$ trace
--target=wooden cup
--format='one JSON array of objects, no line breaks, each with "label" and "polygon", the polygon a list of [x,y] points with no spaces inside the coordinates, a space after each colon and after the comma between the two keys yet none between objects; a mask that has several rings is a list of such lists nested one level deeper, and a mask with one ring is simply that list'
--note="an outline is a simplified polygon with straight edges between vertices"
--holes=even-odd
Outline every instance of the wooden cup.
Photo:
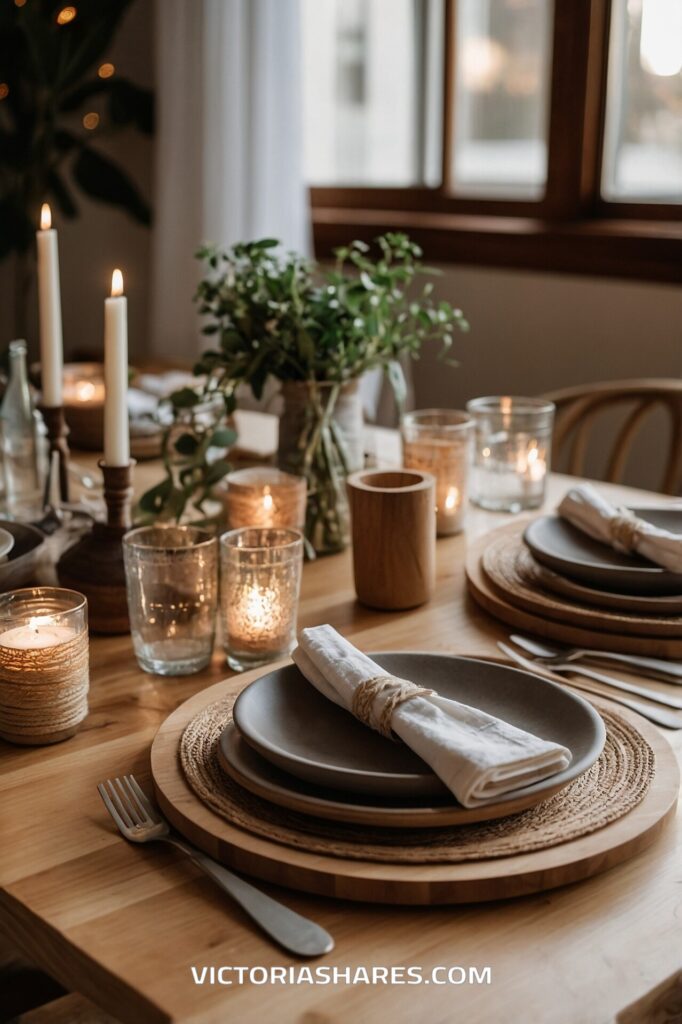
[{"label": "wooden cup", "polygon": [[361,470],[349,476],[347,484],[352,520],[352,539],[355,587],[358,599],[367,606],[385,610],[407,609],[424,603],[432,596],[435,582],[436,519],[435,479],[431,474],[415,470],[400,469],[396,470]]}]

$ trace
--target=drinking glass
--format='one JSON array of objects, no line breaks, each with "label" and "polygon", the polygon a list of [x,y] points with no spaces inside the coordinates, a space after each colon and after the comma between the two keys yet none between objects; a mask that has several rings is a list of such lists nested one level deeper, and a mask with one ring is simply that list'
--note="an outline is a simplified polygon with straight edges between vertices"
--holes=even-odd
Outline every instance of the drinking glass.
[{"label": "drinking glass", "polygon": [[473,433],[473,422],[470,416],[462,411],[443,409],[428,409],[404,414],[401,426],[403,449],[403,463],[406,468],[430,472],[436,479],[436,524],[438,537],[460,532],[463,528],[468,500],[468,485]]},{"label": "drinking glass", "polygon": [[487,510],[516,512],[540,507],[544,501],[547,475],[550,468],[552,431],[555,407],[553,403],[542,399],[511,396],[477,398],[467,403],[467,410],[475,422],[474,468],[473,475],[472,502]]},{"label": "drinking glass", "polygon": [[287,528],[244,528],[226,532],[221,538],[221,604],[224,645],[228,663],[236,672],[253,668],[288,655],[296,644],[297,611],[303,556],[303,537],[300,531]]},{"label": "drinking glass", "polygon": [[218,589],[217,576],[217,541],[208,531],[192,526],[156,525],[133,529],[124,536],[123,545],[129,613],[134,650],[140,667],[148,672],[163,675],[184,675],[201,671],[210,661],[214,644]]}]

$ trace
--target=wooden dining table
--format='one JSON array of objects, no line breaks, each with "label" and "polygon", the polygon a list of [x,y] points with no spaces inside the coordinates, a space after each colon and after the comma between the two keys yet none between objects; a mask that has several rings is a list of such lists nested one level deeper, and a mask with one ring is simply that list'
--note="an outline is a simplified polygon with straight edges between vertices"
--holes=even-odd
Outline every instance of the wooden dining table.
[{"label": "wooden dining table", "polygon": [[[678,816],[646,852],[584,882],[508,901],[426,908],[354,903],[314,896],[257,882],[288,905],[323,925],[335,937],[335,950],[319,962],[336,968],[417,966],[427,979],[436,964],[490,970],[489,983],[435,984],[195,984],[191,967],[301,964],[275,946],[184,857],[161,845],[135,846],[120,838],[95,788],[102,779],[132,772],[150,792],[149,750],[158,727],[181,702],[230,673],[218,648],[208,669],[180,679],[145,674],[135,662],[130,636],[91,636],[90,714],[76,736],[56,746],[23,748],[0,743],[0,935],[69,990],[80,993],[122,1022],[296,1022],[314,1024],[350,1022],[497,1022],[554,1024],[604,1024],[675,975],[682,965],[682,830]],[[415,610],[388,613],[366,609],[355,598],[349,551],[305,564],[298,625],[330,623],[364,650],[416,650],[480,656],[500,655],[495,644],[510,632],[480,609],[467,594],[464,566],[468,542],[510,518],[471,508],[464,533],[437,541],[437,587],[432,600]],[[671,499],[604,484],[604,492],[623,502],[658,503]],[[564,493],[570,478],[553,475],[548,482],[548,508]],[[235,693],[259,673],[231,675]],[[682,732],[665,731],[679,758],[682,753]],[[138,484],[158,473],[158,466],[138,467]]]}]

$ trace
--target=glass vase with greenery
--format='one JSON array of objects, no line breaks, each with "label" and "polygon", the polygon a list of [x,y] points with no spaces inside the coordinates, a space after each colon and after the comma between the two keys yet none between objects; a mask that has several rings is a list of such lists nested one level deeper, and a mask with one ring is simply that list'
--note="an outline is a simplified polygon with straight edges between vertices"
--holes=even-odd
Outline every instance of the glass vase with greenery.
[{"label": "glass vase with greenery", "polygon": [[367,372],[380,367],[388,376],[400,407],[406,394],[401,358],[417,358],[424,343],[437,343],[441,357],[448,360],[455,332],[469,329],[462,312],[446,301],[435,301],[431,279],[417,287],[418,280],[436,273],[421,264],[421,249],[404,234],[390,233],[376,239],[377,258],[366,244],[356,241],[335,251],[335,265],[326,271],[291,253],[282,253],[278,241],[267,239],[235,245],[229,251],[206,245],[197,254],[208,271],[196,290],[199,311],[206,321],[203,332],[215,344],[203,353],[195,368],[207,391],[219,390],[232,403],[239,385],[248,385],[256,399],[261,399],[267,380],[275,377],[285,390],[296,384],[304,397],[296,441],[288,450],[285,469],[306,476],[308,487],[306,537],[319,554],[341,550],[348,543],[348,513],[344,481],[349,468],[348,444],[335,413],[344,388]]}]

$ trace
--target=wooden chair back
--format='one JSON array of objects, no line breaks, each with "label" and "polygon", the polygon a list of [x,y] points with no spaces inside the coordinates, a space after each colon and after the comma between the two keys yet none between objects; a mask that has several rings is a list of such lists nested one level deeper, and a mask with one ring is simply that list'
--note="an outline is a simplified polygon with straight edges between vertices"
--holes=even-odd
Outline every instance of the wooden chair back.
[{"label": "wooden chair back", "polygon": [[669,494],[679,494],[682,486],[682,380],[651,378],[597,383],[567,388],[548,393],[545,397],[554,402],[557,408],[554,435],[554,449],[557,461],[567,459],[567,473],[584,477],[586,456],[599,424],[599,419],[606,413],[619,407],[625,408],[625,418],[616,428],[609,455],[604,479],[613,483],[621,482],[634,441],[651,414],[661,408],[667,413],[670,425],[667,439],[663,435],[661,443],[668,443],[664,458],[664,468],[660,491]]}]

